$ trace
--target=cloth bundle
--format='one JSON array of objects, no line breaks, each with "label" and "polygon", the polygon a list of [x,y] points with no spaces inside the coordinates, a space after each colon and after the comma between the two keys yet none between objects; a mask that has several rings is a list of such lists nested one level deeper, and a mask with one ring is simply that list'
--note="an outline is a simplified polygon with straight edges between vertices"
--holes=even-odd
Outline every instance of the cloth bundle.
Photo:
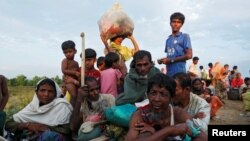
[{"label": "cloth bundle", "polygon": [[134,105],[130,104],[126,104],[124,105],[114,106],[105,110],[104,113],[105,116],[107,121],[108,121],[113,124],[124,127],[128,127],[129,126],[129,122],[132,115],[136,110],[136,107]]},{"label": "cloth bundle", "polygon": [[105,12],[101,17],[98,22],[100,34],[106,38],[106,40],[110,39],[117,36],[127,36],[132,35],[134,29],[134,25],[132,20],[128,17],[126,13],[123,12],[120,4],[119,3],[115,3],[112,8]]}]

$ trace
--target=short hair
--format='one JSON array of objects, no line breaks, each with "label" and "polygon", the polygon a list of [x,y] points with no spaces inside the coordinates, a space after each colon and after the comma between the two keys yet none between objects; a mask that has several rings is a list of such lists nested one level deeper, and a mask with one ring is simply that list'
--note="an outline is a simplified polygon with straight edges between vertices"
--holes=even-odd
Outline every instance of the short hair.
[{"label": "short hair", "polygon": [[140,50],[134,54],[133,59],[131,63],[131,67],[134,68],[135,68],[135,66],[136,60],[144,58],[146,56],[147,56],[151,64],[152,62],[152,60],[151,53],[145,50]]},{"label": "short hair", "polygon": [[190,75],[187,75],[189,74],[182,72],[178,72],[180,73],[177,73],[172,77],[179,82],[182,88],[190,87],[191,89],[191,79]]},{"label": "short hair", "polygon": [[229,65],[227,64],[225,64],[224,67],[229,67]]},{"label": "short hair", "polygon": [[183,25],[185,21],[185,17],[182,13],[178,12],[173,13],[170,17],[170,21],[171,23],[173,19],[177,19],[181,20],[181,21]]},{"label": "short hair", "polygon": [[147,93],[149,94],[150,91],[153,86],[153,85],[157,85],[161,87],[163,87],[170,92],[170,96],[173,97],[175,94],[176,84],[173,78],[170,77],[162,73],[156,73],[154,76],[149,79],[148,84]]},{"label": "short hair", "polygon": [[100,56],[99,58],[98,56],[97,63],[97,67],[101,66],[105,61],[105,57],[104,56]]},{"label": "short hair", "polygon": [[65,41],[64,41],[61,46],[62,50],[71,49],[75,49],[75,43],[73,41],[69,40]]},{"label": "short hair", "polygon": [[196,56],[194,58],[193,56],[193,61],[198,60],[200,59]]},{"label": "short hair", "polygon": [[89,76],[87,76],[86,78],[85,76],[85,80],[86,84],[88,82],[94,82],[94,81],[98,83],[98,82],[95,77]]},{"label": "short hair", "polygon": [[[86,50],[85,48],[85,58],[96,58],[97,55],[95,50],[91,48],[87,48]],[[81,59],[82,58],[82,54],[80,54]]]},{"label": "short hair", "polygon": [[237,66],[233,66],[233,69],[237,69],[238,67]]},{"label": "short hair", "polygon": [[204,68],[203,65],[201,65],[198,67],[202,70]]},{"label": "short hair", "polygon": [[210,62],[209,64],[208,62],[208,66],[211,67],[214,65]]},{"label": "short hair", "polygon": [[107,68],[111,68],[113,64],[114,63],[118,61],[119,61],[119,55],[118,54],[113,52],[109,52],[105,57],[105,67]]},{"label": "short hair", "polygon": [[249,77],[245,77],[244,80],[245,83],[250,80],[250,78]]}]

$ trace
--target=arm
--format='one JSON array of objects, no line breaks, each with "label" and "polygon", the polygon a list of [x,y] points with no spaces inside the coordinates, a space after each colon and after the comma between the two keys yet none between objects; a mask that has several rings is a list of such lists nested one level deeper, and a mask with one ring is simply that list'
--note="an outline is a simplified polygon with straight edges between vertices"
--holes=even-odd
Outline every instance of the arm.
[{"label": "arm", "polygon": [[78,133],[78,131],[80,127],[83,122],[83,115],[81,111],[80,112],[81,106],[81,105],[85,96],[86,96],[88,92],[87,91],[87,86],[85,86],[80,88],[79,87],[77,96],[75,106],[73,110],[72,117],[71,115],[70,127],[73,133]]},{"label": "arm", "polygon": [[132,53],[133,55],[137,52],[139,51],[139,47],[133,35],[127,37],[131,40],[131,41],[134,47],[134,49]]},{"label": "arm", "polygon": [[49,127],[47,125],[36,123],[29,122],[23,123],[19,123],[13,120],[13,118],[9,120],[8,120],[5,125],[5,129],[10,131],[14,133],[17,131],[24,131],[22,130],[26,129],[30,131],[36,133],[40,133],[38,132],[49,130]]},{"label": "arm", "polygon": [[9,94],[7,85],[7,81],[5,77],[4,76],[0,76],[0,85],[2,86],[0,86],[2,94],[2,100],[0,102],[0,111],[2,111],[6,105],[8,101],[9,97]]},{"label": "arm", "polygon": [[170,64],[172,59],[173,61],[175,62],[179,62],[184,61],[191,59],[193,55],[192,50],[192,48],[188,48],[187,50],[186,48],[185,54],[182,56],[181,56],[171,59],[169,58],[162,58],[158,60],[158,63],[161,64]]},{"label": "arm", "polygon": [[210,121],[210,106],[205,100],[199,105],[201,105],[199,109],[198,113],[204,113],[203,117],[202,115],[203,118],[193,118],[193,121],[196,126],[200,126],[203,131],[206,132],[207,132],[208,125]]},{"label": "arm", "polygon": [[[61,67],[62,73],[65,75],[69,75],[78,76],[76,77],[80,76],[80,73],[78,71],[74,70],[69,70],[67,67],[67,63],[68,65],[67,59],[64,59],[62,62]],[[79,66],[77,62],[76,61],[77,64],[76,65],[78,66],[78,70],[79,70]]]},{"label": "arm", "polygon": [[105,35],[100,35],[101,37],[101,39],[104,45],[108,52],[110,52],[108,43],[106,39]]}]

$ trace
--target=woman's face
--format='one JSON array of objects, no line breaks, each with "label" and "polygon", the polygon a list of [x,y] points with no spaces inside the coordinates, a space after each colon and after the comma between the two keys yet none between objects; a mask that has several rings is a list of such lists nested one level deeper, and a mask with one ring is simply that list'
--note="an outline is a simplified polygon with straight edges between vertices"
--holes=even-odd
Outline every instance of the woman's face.
[{"label": "woman's face", "polygon": [[40,86],[36,93],[37,93],[37,96],[39,101],[41,105],[45,105],[53,101],[53,100],[56,96],[55,91],[53,87],[54,86],[52,86],[48,84],[44,84]]},{"label": "woman's face", "polygon": [[157,112],[161,112],[166,111],[166,106],[167,108],[169,104],[171,99],[171,96],[169,92],[165,87],[161,87],[158,85],[153,85],[153,86],[150,90],[148,96],[150,103],[153,109]]}]

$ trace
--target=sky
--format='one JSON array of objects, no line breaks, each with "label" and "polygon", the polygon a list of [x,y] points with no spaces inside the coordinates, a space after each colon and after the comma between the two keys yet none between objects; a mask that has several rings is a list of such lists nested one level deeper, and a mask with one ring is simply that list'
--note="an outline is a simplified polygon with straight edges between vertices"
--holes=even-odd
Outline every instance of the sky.
[{"label": "sky", "polygon": [[[31,78],[35,76],[42,76],[53,77],[57,75],[61,78],[61,62],[64,57],[61,47],[61,43],[66,40],[73,40],[76,44],[77,53],[75,59],[80,63],[80,55],[82,47],[82,41],[80,35],[83,31],[85,34],[85,48],[92,48],[96,50],[98,57],[103,55],[103,44],[100,38],[99,28],[97,23],[101,16],[117,2],[122,5],[123,11],[134,21],[134,30],[133,34],[141,49],[150,51],[154,61],[167,55],[164,53],[165,41],[171,33],[169,22],[170,15],[175,12],[181,12],[185,15],[186,19],[181,31],[190,35],[193,52],[193,56],[199,56],[199,65],[203,65],[206,70],[210,61],[214,63],[218,61],[224,64],[229,64],[231,70],[234,65],[238,65],[238,70],[242,73],[243,77],[249,76],[250,64],[250,33],[249,35],[250,27],[250,1],[246,0],[146,0],[18,0],[0,0],[0,74],[4,75],[8,78],[13,78],[21,74]],[[133,46],[127,38],[124,42],[127,46]],[[190,66],[191,60],[188,60],[186,66]],[[161,69],[164,65],[155,65]]]}]

